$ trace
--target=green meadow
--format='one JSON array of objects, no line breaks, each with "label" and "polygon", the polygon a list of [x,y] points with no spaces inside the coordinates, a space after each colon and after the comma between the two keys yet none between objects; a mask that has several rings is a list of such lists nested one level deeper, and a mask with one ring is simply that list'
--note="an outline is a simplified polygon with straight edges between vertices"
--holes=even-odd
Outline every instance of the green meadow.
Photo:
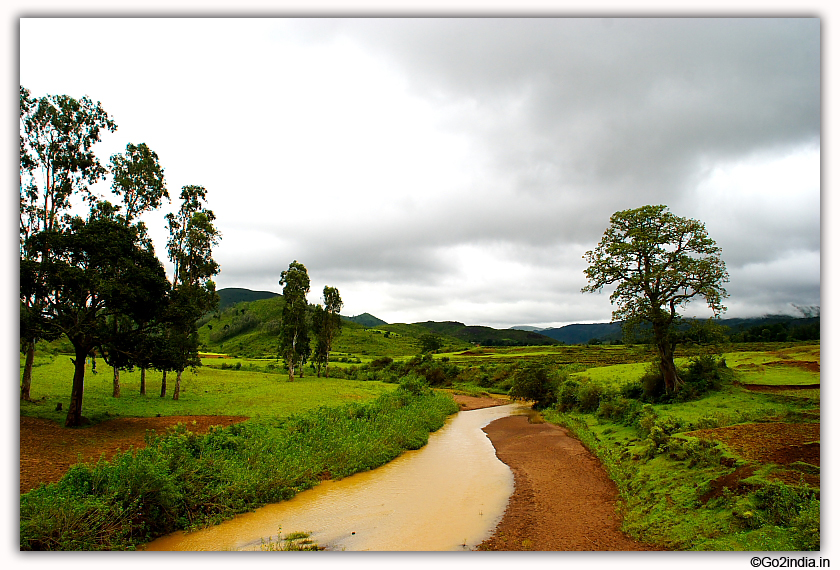
[{"label": "green meadow", "polygon": [[[97,361],[97,374],[92,374],[89,365],[85,380],[84,415],[93,422],[119,417],[143,417],[185,415],[218,415],[259,417],[281,417],[319,407],[371,400],[395,388],[394,384],[337,379],[316,378],[314,374],[308,374],[290,383],[284,370],[275,367],[270,373],[267,368],[273,361],[249,361],[245,359],[204,359],[209,365],[183,372],[180,399],[174,401],[171,396],[176,376],[170,372],[167,377],[168,394],[164,399],[160,397],[161,373],[149,370],[146,375],[147,396],[140,396],[140,373],[138,369],[120,372],[121,398],[113,398],[113,371],[102,360]],[[56,405],[61,402],[65,411],[69,401],[73,366],[68,355],[39,355],[33,373],[32,402],[20,401],[21,414],[62,422],[66,412],[56,412]],[[216,368],[223,362],[231,367],[224,370]],[[236,364],[245,365],[236,371]]]}]

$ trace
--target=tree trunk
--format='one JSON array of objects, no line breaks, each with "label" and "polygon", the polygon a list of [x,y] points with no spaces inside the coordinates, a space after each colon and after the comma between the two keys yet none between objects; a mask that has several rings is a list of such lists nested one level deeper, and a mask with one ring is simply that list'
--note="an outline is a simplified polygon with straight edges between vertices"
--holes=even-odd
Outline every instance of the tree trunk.
[{"label": "tree trunk", "polygon": [[294,364],[290,364],[288,369],[289,371],[289,382],[293,382],[294,380]]},{"label": "tree trunk", "polygon": [[120,375],[118,367],[114,367],[113,370],[114,374],[113,383],[113,397],[117,398],[120,397]]},{"label": "tree trunk", "polygon": [[325,371],[325,377],[329,379],[329,350],[328,348],[327,352],[324,365]]},{"label": "tree trunk", "polygon": [[32,371],[34,360],[35,341],[32,339],[27,341],[26,346],[25,361],[21,387],[21,392],[20,397],[22,400],[31,401],[30,391]]},{"label": "tree trunk", "polygon": [[69,405],[65,423],[65,427],[76,427],[82,425],[82,409],[84,386],[85,364],[85,359],[89,351],[89,347],[84,349],[76,347],[75,354],[74,373],[70,404]]},{"label": "tree trunk", "polygon": [[141,366],[140,373],[140,394],[144,396],[146,395],[146,368]]},{"label": "tree trunk", "polygon": [[166,389],[167,385],[166,383],[167,371],[165,370],[164,369],[162,377],[162,381],[160,397],[163,398],[166,396]]},{"label": "tree trunk", "polygon": [[182,370],[178,370],[176,378],[176,382],[174,391],[173,396],[173,400],[177,400],[179,399],[180,391],[181,380],[182,374]]},{"label": "tree trunk", "polygon": [[665,388],[667,394],[673,394],[679,389],[680,381],[674,361],[674,355],[675,343],[668,338],[669,325],[665,324],[653,323],[653,329],[657,350],[659,357],[659,365],[660,371],[663,377]]},{"label": "tree trunk", "polygon": [[666,393],[673,394],[678,390],[680,382],[674,361],[674,345],[666,339],[657,344],[660,360],[659,367],[663,377]]}]

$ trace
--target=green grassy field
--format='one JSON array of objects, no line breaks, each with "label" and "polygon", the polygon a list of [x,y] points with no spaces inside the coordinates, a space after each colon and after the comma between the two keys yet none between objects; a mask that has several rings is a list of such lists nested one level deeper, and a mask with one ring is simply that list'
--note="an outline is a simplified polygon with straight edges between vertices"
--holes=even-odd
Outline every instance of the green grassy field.
[{"label": "green grassy field", "polygon": [[[161,374],[153,371],[147,372],[147,396],[140,396],[140,371],[120,373],[121,398],[112,398],[113,372],[102,360],[97,361],[97,374],[92,374],[89,367],[86,376],[83,415],[94,422],[117,417],[143,417],[179,415],[226,415],[256,417],[279,417],[325,405],[337,405],[349,402],[369,400],[394,389],[396,385],[372,381],[364,382],[351,380],[318,378],[310,374],[289,383],[285,372],[270,373],[247,370],[248,361],[239,359],[225,359],[226,364],[247,363],[244,370],[221,370],[205,366],[183,372],[180,400],[174,401],[171,396],[176,376],[170,373],[167,377],[168,392],[165,398],[160,398]],[[65,411],[69,403],[73,366],[67,355],[38,356],[33,373],[31,393],[34,402],[20,402],[21,414],[63,422],[66,412],[55,412],[56,404],[62,403]],[[220,359],[204,359],[215,365]]]}]

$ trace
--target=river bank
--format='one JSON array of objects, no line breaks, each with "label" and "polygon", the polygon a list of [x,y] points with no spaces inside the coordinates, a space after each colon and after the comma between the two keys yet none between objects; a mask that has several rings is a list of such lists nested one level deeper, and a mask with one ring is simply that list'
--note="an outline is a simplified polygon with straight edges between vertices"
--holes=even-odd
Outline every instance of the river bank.
[{"label": "river bank", "polygon": [[[644,550],[648,548],[629,539],[619,531],[620,521],[615,512],[616,489],[597,460],[562,428],[549,424],[530,423],[528,416],[516,415],[495,420],[483,428],[496,450],[497,457],[509,466],[514,475],[514,488],[501,521],[492,536],[476,548],[482,550]],[[40,484],[57,480],[81,454],[86,461],[95,460],[101,454],[108,458],[119,449],[143,447],[146,429],[157,429],[159,433],[177,421],[186,422],[193,431],[204,432],[210,424],[231,424],[246,418],[192,417],[175,418],[123,418],[80,430],[67,430],[50,422],[21,417],[21,494]],[[507,404],[507,400],[485,397],[453,395],[461,410],[471,410]]]},{"label": "river bank", "polygon": [[635,551],[656,549],[630,539],[620,531],[621,520],[616,511],[617,487],[608,477],[599,461],[562,427],[546,423],[531,423],[527,415],[516,415],[497,419],[483,428],[496,449],[497,457],[512,469],[516,486],[503,517],[492,537],[480,544],[478,550],[523,551]]}]

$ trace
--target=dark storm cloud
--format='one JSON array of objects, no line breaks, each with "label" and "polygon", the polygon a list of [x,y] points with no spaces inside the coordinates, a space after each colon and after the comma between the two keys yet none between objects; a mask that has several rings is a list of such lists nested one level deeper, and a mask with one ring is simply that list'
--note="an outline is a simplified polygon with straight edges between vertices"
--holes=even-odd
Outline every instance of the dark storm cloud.
[{"label": "dark storm cloud", "polygon": [[[584,244],[580,253],[600,238],[613,212],[650,203],[668,203],[678,215],[701,218],[729,253],[734,267],[777,259],[794,250],[819,251],[819,195],[791,190],[791,194],[716,206],[697,192],[705,176],[718,164],[732,164],[768,153],[782,156],[799,148],[820,148],[820,21],[815,19],[767,19],[616,19],[612,20],[532,19],[356,20],[324,23],[336,34],[349,36],[385,60],[403,75],[412,91],[449,109],[446,128],[470,134],[486,157],[486,169],[473,188],[451,198],[446,210],[421,213],[406,223],[426,228],[418,234],[415,249],[433,252],[444,238],[452,243],[516,242],[533,248],[572,242]],[[819,278],[804,288],[785,288],[765,298],[819,291]],[[434,262],[425,268],[441,276],[453,268]]]},{"label": "dark storm cloud", "polygon": [[346,22],[346,31],[402,66],[414,91],[439,100],[474,100],[475,116],[457,119],[480,131],[499,171],[515,172],[520,193],[593,192],[613,202],[600,208],[670,201],[676,192],[684,192],[692,174],[705,163],[744,156],[768,148],[786,148],[819,140],[820,126],[819,20],[737,19],[616,19],[608,26],[599,20],[558,19],[372,20]]}]

